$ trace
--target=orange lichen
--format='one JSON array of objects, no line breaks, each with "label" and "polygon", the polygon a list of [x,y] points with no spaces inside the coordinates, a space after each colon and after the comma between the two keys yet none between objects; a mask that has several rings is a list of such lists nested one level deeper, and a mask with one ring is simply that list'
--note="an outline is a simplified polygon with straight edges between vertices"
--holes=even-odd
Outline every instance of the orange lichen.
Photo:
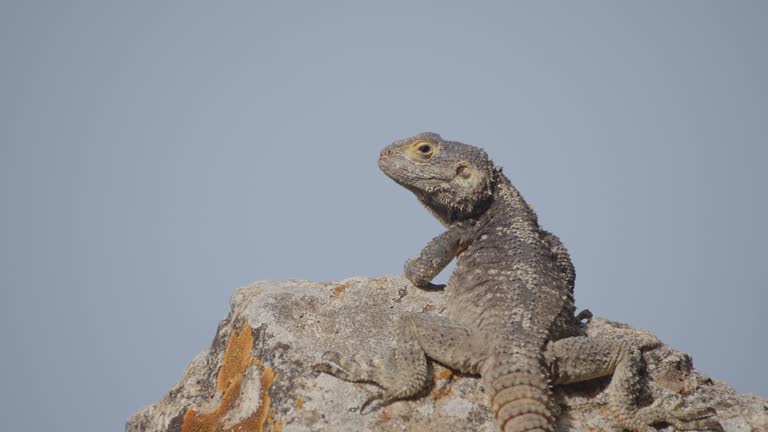
[{"label": "orange lichen", "polygon": [[431,392],[431,396],[436,400],[438,400],[450,394],[453,388],[449,385],[458,377],[449,369],[443,369],[433,374],[433,379],[435,383],[435,386]]},{"label": "orange lichen", "polygon": [[346,289],[352,285],[351,283],[347,283],[338,286],[334,288],[333,292],[335,297],[337,297],[343,294]]},{"label": "orange lichen", "polygon": [[385,422],[389,421],[391,418],[391,414],[390,416],[389,410],[382,410],[379,416],[379,420]]},{"label": "orange lichen", "polygon": [[434,374],[433,378],[435,382],[442,380],[448,381],[453,380],[456,376],[452,370],[446,368],[442,368],[442,370],[440,370]]},{"label": "orange lichen", "polygon": [[[204,412],[194,407],[188,409],[184,415],[181,432],[263,432],[267,431],[278,432],[282,429],[282,421],[273,419],[273,415],[270,411],[271,401],[269,390],[278,376],[271,367],[267,367],[256,357],[251,354],[253,346],[252,328],[245,322],[238,333],[236,329],[232,331],[216,381],[217,394],[221,395],[220,402],[216,408],[208,412]],[[242,384],[248,369],[255,364],[261,371],[260,380],[260,406],[246,418],[236,424],[229,427],[225,426],[223,419],[234,406],[240,396]]]},{"label": "orange lichen", "polygon": [[274,420],[272,411],[271,413],[270,411],[269,413],[266,420],[268,426],[270,426],[268,430],[272,432],[281,432],[282,430],[282,420]]},{"label": "orange lichen", "polygon": [[295,403],[295,407],[298,409],[302,409],[304,404],[303,400],[299,399],[296,399]]}]

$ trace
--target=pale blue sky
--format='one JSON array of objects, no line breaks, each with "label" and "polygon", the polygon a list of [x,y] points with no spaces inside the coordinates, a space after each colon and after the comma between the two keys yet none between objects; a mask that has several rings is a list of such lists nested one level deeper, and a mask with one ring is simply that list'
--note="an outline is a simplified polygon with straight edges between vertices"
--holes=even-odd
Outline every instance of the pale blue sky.
[{"label": "pale blue sky", "polygon": [[209,344],[234,288],[261,279],[303,278],[321,280],[399,273],[403,263],[442,229],[412,197],[376,170],[378,151],[392,140],[426,130],[485,147],[536,209],[544,226],[559,235],[571,250],[577,269],[576,304],[603,316],[652,330],[668,343],[692,354],[697,368],[742,390],[768,397],[766,291],[768,120],[768,3],[755,1],[535,2],[212,2],[0,1],[0,327],[2,334],[0,413],[7,431],[120,431],[127,416],[161,397],[179,378],[186,364]]}]

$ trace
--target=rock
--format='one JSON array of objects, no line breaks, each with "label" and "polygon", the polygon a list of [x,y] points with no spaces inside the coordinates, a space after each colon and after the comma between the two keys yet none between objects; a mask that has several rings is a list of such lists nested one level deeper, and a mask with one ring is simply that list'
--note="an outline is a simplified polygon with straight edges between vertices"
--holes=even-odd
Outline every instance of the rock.
[{"label": "rock", "polygon": [[[288,431],[496,431],[496,425],[478,378],[460,375],[434,364],[434,384],[417,399],[396,402],[361,415],[358,411],[372,386],[348,383],[327,375],[312,373],[312,366],[325,350],[335,350],[344,354],[385,355],[392,347],[398,315],[408,311],[419,311],[437,315],[444,313],[442,292],[418,290],[403,278],[393,276],[374,279],[352,278],[335,282],[283,281],[263,281],[237,290],[231,300],[231,313],[220,324],[210,349],[193,359],[180,380],[160,401],[139,411],[127,421],[127,432]],[[587,333],[634,340],[643,347],[652,396],[670,401],[682,397],[689,408],[711,406],[727,432],[768,431],[768,401],[748,394],[739,394],[727,384],[710,379],[692,368],[691,356],[666,346],[648,332],[596,317],[586,327]],[[607,378],[554,389],[560,406],[560,431],[599,431],[612,429],[604,417]]]}]

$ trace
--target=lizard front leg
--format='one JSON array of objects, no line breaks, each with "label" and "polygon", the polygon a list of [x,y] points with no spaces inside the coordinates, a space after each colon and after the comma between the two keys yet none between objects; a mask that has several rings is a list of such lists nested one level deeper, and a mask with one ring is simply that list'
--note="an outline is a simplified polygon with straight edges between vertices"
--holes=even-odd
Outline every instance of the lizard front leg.
[{"label": "lizard front leg", "polygon": [[405,263],[404,276],[416,286],[422,288],[432,288],[437,287],[430,282],[438,274],[467,246],[473,226],[472,222],[457,222],[448,227],[447,231],[434,238],[425,246],[417,257],[409,260]]},{"label": "lizard front leg", "polygon": [[474,336],[469,329],[446,318],[414,313],[408,313],[401,317],[398,326],[398,334],[395,350],[385,359],[379,358],[367,359],[357,356],[346,358],[334,351],[325,352],[322,357],[325,362],[314,365],[314,371],[331,374],[341,379],[354,382],[372,382],[380,386],[382,390],[372,395],[361,407],[361,411],[372,401],[381,399],[385,402],[414,396],[427,386],[429,379],[427,357],[434,359],[447,366],[462,372],[477,373],[485,357],[481,338]]}]

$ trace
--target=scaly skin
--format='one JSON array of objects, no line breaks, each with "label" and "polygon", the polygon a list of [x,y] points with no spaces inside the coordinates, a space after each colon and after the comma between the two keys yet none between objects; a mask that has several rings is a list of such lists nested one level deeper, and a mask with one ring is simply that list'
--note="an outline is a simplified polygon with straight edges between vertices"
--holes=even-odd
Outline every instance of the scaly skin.
[{"label": "scaly skin", "polygon": [[430,281],[453,259],[457,257],[457,265],[446,286],[447,318],[431,317],[425,314],[408,314],[401,319],[396,351],[387,359],[342,358],[337,352],[327,352],[315,369],[351,381],[373,381],[384,389],[364,404],[379,398],[388,401],[416,395],[427,385],[427,358],[431,358],[462,372],[480,374],[489,395],[492,409],[502,431],[554,431],[556,422],[553,412],[552,384],[565,384],[611,375],[609,412],[618,425],[633,431],[656,431],[652,424],[666,422],[682,430],[697,429],[721,430],[719,423],[701,418],[709,414],[664,409],[658,404],[638,409],[635,401],[639,393],[642,358],[638,349],[623,343],[587,337],[579,334],[579,321],[574,316],[573,291],[575,272],[567,251],[557,237],[539,227],[535,213],[482,149],[457,142],[445,141],[435,133],[425,133],[392,143],[381,152],[379,166],[386,175],[415,194],[418,199],[448,230],[428,243],[419,256],[406,262],[404,274],[418,288],[434,287]]}]

